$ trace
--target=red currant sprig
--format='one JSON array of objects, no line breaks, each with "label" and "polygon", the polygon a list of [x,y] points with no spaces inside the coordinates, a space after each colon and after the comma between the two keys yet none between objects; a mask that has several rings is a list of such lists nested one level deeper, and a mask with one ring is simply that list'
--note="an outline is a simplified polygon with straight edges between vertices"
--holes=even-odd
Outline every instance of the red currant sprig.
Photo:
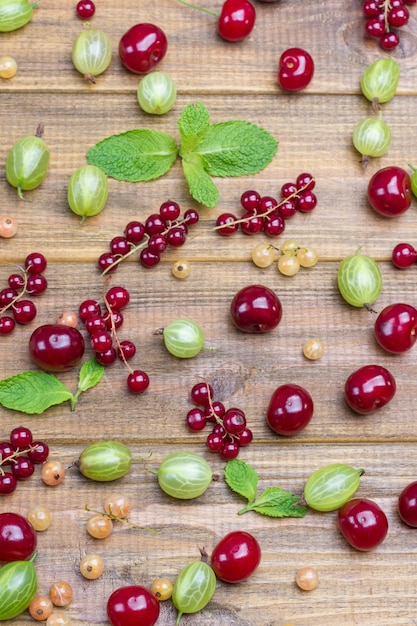
[{"label": "red currant sprig", "polygon": [[[49,448],[44,442],[38,441],[33,441],[33,436],[31,430],[21,426],[13,429],[10,434],[9,441],[4,441],[0,443],[0,495],[7,495],[11,493],[16,489],[17,483],[19,481],[28,479],[34,472],[36,464],[42,464],[47,460],[49,452]],[[9,471],[5,471],[4,467],[7,467]]]},{"label": "red currant sprig", "polygon": [[188,232],[188,227],[197,223],[199,219],[198,213],[193,209],[186,210],[181,220],[180,218],[181,208],[176,202],[168,200],[160,205],[159,212],[149,215],[144,223],[137,221],[132,221],[127,224],[124,231],[124,236],[118,236],[113,238],[110,243],[110,251],[102,254],[98,260],[98,265],[104,275],[114,271],[120,263],[135,253],[139,253],[139,261],[142,266],[148,268],[154,267],[159,263],[162,253],[170,246],[176,248],[183,246],[186,240]]},{"label": "red currant sprig", "polygon": [[415,0],[364,0],[363,5],[363,12],[366,18],[365,29],[365,33],[370,37],[379,41],[381,48],[388,51],[392,50],[398,46],[400,42],[400,37],[397,30],[407,24],[411,15],[405,4],[415,4]]},{"label": "red currant sprig", "polygon": [[189,410],[186,416],[186,423],[189,429],[195,431],[203,430],[209,422],[213,422],[212,432],[206,437],[206,445],[211,452],[218,452],[223,460],[229,460],[238,456],[241,447],[249,445],[253,438],[252,431],[247,427],[245,414],[241,409],[234,407],[227,409],[222,402],[212,400],[214,393],[211,385],[205,382],[194,384],[191,391],[191,398],[196,406]]}]

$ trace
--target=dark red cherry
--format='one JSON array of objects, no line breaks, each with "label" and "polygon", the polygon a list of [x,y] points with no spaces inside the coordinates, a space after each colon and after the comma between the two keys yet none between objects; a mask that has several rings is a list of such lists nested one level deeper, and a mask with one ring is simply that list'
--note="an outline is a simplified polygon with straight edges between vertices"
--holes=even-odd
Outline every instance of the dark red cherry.
[{"label": "dark red cherry", "polygon": [[398,510],[401,520],[409,526],[417,529],[417,481],[413,481],[404,488],[400,494],[398,501]]},{"label": "dark red cherry", "polygon": [[294,384],[285,384],[280,386],[273,392],[268,406],[266,418],[268,424],[273,431],[280,435],[289,436],[296,434],[305,428],[313,417],[314,405],[311,395],[301,386]]},{"label": "dark red cherry", "polygon": [[153,626],[158,620],[160,609],[160,605],[155,595],[145,587],[137,585],[131,585],[116,589],[109,597],[107,603],[107,612],[108,618],[112,626]]},{"label": "dark red cherry", "polygon": [[408,172],[401,168],[396,166],[388,166],[377,171],[371,178],[368,183],[367,194],[368,200],[372,208],[382,216],[392,218],[402,214],[410,208],[412,200],[411,181]]},{"label": "dark red cherry", "polygon": [[375,337],[380,346],[387,351],[391,353],[401,353],[410,349],[415,343],[417,339],[417,309],[411,305],[403,303],[395,303],[384,308],[379,314],[375,322],[374,329]]},{"label": "dark red cherry", "polygon": [[225,0],[217,24],[217,29],[220,36],[227,41],[234,42],[240,41],[248,37],[252,31],[255,24],[256,16],[256,12],[254,7],[249,0]]},{"label": "dark red cherry", "polygon": [[230,312],[232,320],[236,327],[240,330],[249,333],[262,333],[271,331],[280,323],[282,316],[282,305],[276,293],[263,285],[256,284],[250,285],[240,290],[234,297],[230,306]]},{"label": "dark red cherry", "polygon": [[29,340],[29,353],[34,363],[44,370],[52,372],[61,372],[70,369],[79,363],[84,353],[85,345],[83,337],[77,329],[66,325],[58,324],[47,324],[37,328],[32,334]]},{"label": "dark red cherry", "polygon": [[382,509],[372,500],[365,498],[357,498],[349,501],[339,509],[337,520],[338,526],[342,534],[351,546],[360,551],[368,551],[372,550],[382,543],[386,536],[388,531],[388,520],[386,515]]},{"label": "dark red cherry", "polygon": [[13,512],[0,513],[0,562],[7,562],[25,560],[32,556],[37,546],[37,536],[33,527],[27,519],[21,515]]},{"label": "dark red cherry", "polygon": [[164,57],[166,53],[168,44],[166,36],[162,29],[151,23],[138,23],[125,32],[121,38],[119,44],[119,56],[123,65],[129,70],[134,73],[141,74],[145,74],[151,71]]},{"label": "dark red cherry", "polygon": [[211,557],[211,565],[217,577],[226,582],[231,583],[237,583],[247,579],[257,568],[261,559],[261,549],[259,543],[253,535],[243,531],[232,531],[223,537],[214,548]]},{"label": "dark red cherry", "polygon": [[368,414],[385,406],[393,397],[396,391],[396,383],[392,374],[385,368],[379,365],[371,364],[362,367],[350,374],[345,383],[345,399],[352,410],[360,414]]},{"label": "dark red cherry", "polygon": [[290,48],[283,52],[279,60],[278,83],[282,89],[293,92],[301,90],[308,86],[312,79],[314,74],[314,63],[312,57],[306,50],[296,47]]}]

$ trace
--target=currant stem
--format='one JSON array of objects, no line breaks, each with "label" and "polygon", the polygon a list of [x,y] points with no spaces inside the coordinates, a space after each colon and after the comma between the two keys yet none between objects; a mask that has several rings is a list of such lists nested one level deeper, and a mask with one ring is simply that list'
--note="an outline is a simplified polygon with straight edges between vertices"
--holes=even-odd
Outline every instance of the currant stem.
[{"label": "currant stem", "polygon": [[21,271],[23,275],[24,283],[21,290],[13,299],[13,300],[3,307],[0,311],[0,315],[1,315],[10,308],[14,306],[14,304],[22,298],[26,292],[27,284],[27,273],[22,267],[18,266],[17,266],[20,271]]},{"label": "currant stem", "polygon": [[103,299],[107,310],[110,317],[111,325],[111,331],[114,338],[116,342],[120,356],[130,374],[133,374],[133,370],[128,363],[126,359],[122,348],[118,336],[114,320],[113,312],[106,298],[105,292],[107,287],[108,282],[110,281],[110,277],[108,277],[105,282],[103,288]]},{"label": "currant stem", "polygon": [[218,13],[208,9],[195,5],[184,0],[177,0],[177,1],[185,6],[186,6],[214,16],[218,18],[219,14]]},{"label": "currant stem", "polygon": [[14,452],[8,456],[3,459],[0,460],[0,467],[4,464],[8,462],[13,461],[13,463],[16,458],[27,455],[27,453],[37,449],[39,447],[38,445],[34,445],[34,446],[31,445],[27,448],[22,450],[18,450]]}]

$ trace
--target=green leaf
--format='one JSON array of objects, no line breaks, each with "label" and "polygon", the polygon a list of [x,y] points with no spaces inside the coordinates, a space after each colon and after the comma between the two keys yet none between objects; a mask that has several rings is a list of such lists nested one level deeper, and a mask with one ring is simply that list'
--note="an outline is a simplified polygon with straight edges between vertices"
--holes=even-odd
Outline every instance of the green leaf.
[{"label": "green leaf", "polygon": [[72,394],[64,384],[59,381],[54,375],[39,371],[27,371],[0,381],[0,402],[4,407],[29,414],[41,414],[49,407],[61,403],[72,398]]},{"label": "green leaf", "polygon": [[277,151],[278,143],[270,133],[257,125],[248,122],[236,120],[236,121],[223,122],[210,125],[204,137],[195,150],[203,157],[207,173],[212,176],[225,177],[232,177],[255,174],[264,169],[273,159]]},{"label": "green leaf", "polygon": [[239,512],[241,514],[251,510],[263,515],[271,517],[295,517],[300,518],[305,516],[307,512],[307,507],[298,504],[299,498],[294,496],[289,492],[284,490],[279,487],[269,487],[263,491],[259,497]]},{"label": "green leaf", "polygon": [[210,208],[214,208],[218,202],[219,196],[219,190],[205,170],[202,158],[197,153],[190,153],[183,158],[182,163],[183,170],[189,189],[191,196],[198,202]]},{"label": "green leaf", "polygon": [[108,175],[113,178],[130,182],[147,181],[159,178],[169,170],[178,156],[178,146],[172,137],[159,131],[139,128],[105,138],[90,149],[87,154],[87,162],[98,166]]},{"label": "green leaf", "polygon": [[258,475],[252,466],[238,459],[234,459],[227,462],[224,472],[225,481],[232,490],[247,499],[249,504],[252,503],[256,496],[258,480]]},{"label": "green leaf", "polygon": [[104,375],[105,367],[99,363],[95,357],[91,357],[81,367],[79,372],[79,376],[78,393],[83,392],[93,387],[99,383]]},{"label": "green leaf", "polygon": [[210,125],[209,117],[209,113],[206,107],[201,103],[198,102],[194,105],[187,105],[182,112],[178,123],[180,134],[181,151],[180,153],[184,158],[189,152],[193,152],[205,135]]}]

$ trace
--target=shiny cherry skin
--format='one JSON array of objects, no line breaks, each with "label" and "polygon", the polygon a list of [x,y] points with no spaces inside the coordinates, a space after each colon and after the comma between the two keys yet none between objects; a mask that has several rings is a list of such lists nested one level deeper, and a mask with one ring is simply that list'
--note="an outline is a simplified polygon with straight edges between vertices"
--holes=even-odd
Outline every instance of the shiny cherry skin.
[{"label": "shiny cherry skin", "polygon": [[214,548],[211,557],[211,565],[217,577],[222,580],[229,583],[237,583],[247,579],[257,568],[261,560],[261,548],[256,538],[248,532],[240,531],[232,531],[223,537]]},{"label": "shiny cherry skin", "polygon": [[383,349],[391,353],[401,353],[407,351],[412,348],[417,339],[417,310],[414,306],[404,303],[397,303],[386,306],[379,314],[374,325],[374,332],[376,340]]},{"label": "shiny cherry skin", "polygon": [[356,498],[349,501],[338,510],[337,524],[342,534],[351,546],[360,551],[369,551],[374,549],[383,542],[387,534],[389,525],[387,517],[383,510],[373,501],[366,498]]},{"label": "shiny cherry skin", "polygon": [[367,194],[368,201],[375,212],[385,217],[393,218],[404,213],[410,208],[412,201],[411,182],[410,175],[402,168],[395,166],[389,166],[381,169],[374,173],[368,183]]},{"label": "shiny cherry skin", "polygon": [[12,512],[0,513],[0,562],[8,562],[29,559],[35,551],[37,546],[37,535],[32,525],[26,518],[19,514]]},{"label": "shiny cherry skin", "polygon": [[168,43],[167,38],[162,29],[151,23],[138,23],[123,34],[119,42],[119,56],[123,65],[131,72],[139,74],[146,74],[155,68],[163,59],[167,51]]},{"label": "shiny cherry skin", "polygon": [[239,330],[249,333],[263,333],[272,331],[280,322],[282,317],[282,305],[277,295],[270,289],[262,285],[257,284],[250,285],[240,290],[234,297],[230,306],[230,312],[233,323]]},{"label": "shiny cherry skin", "polygon": [[385,368],[376,364],[371,364],[362,367],[353,372],[347,379],[345,383],[345,399],[352,410],[360,414],[369,414],[383,407],[394,397],[396,390],[396,382],[392,374]]},{"label": "shiny cherry skin", "polygon": [[85,345],[83,337],[76,328],[60,324],[46,324],[37,328],[32,334],[29,340],[29,352],[33,362],[41,368],[49,372],[62,372],[70,369],[79,363],[84,353]]},{"label": "shiny cherry skin", "polygon": [[217,28],[219,35],[225,40],[231,42],[236,42],[247,38],[254,28],[256,17],[256,12],[254,7],[249,0],[225,0],[220,15],[218,19]]},{"label": "shiny cherry skin", "polygon": [[413,528],[417,528],[417,481],[413,481],[406,486],[399,495],[398,502],[398,512],[401,519],[404,523]]},{"label": "shiny cherry skin", "polygon": [[296,434],[305,428],[311,420],[314,410],[314,404],[310,393],[300,386],[295,384],[284,384],[275,389],[270,400],[267,411],[266,419],[269,426],[274,432],[280,435],[289,436]]},{"label": "shiny cherry skin", "polygon": [[405,269],[412,266],[417,260],[417,251],[412,244],[402,242],[395,245],[392,251],[391,259],[394,266],[400,269]]},{"label": "shiny cherry skin", "polygon": [[154,626],[159,617],[160,607],[159,602],[156,597],[150,590],[145,587],[137,585],[131,585],[116,589],[111,595],[107,602],[107,612],[108,618],[112,626]]},{"label": "shiny cherry skin", "polygon": [[308,86],[312,79],[314,74],[314,62],[310,54],[302,48],[295,47],[290,48],[283,52],[279,60],[278,83],[281,88],[287,91],[292,92],[300,91]]}]

